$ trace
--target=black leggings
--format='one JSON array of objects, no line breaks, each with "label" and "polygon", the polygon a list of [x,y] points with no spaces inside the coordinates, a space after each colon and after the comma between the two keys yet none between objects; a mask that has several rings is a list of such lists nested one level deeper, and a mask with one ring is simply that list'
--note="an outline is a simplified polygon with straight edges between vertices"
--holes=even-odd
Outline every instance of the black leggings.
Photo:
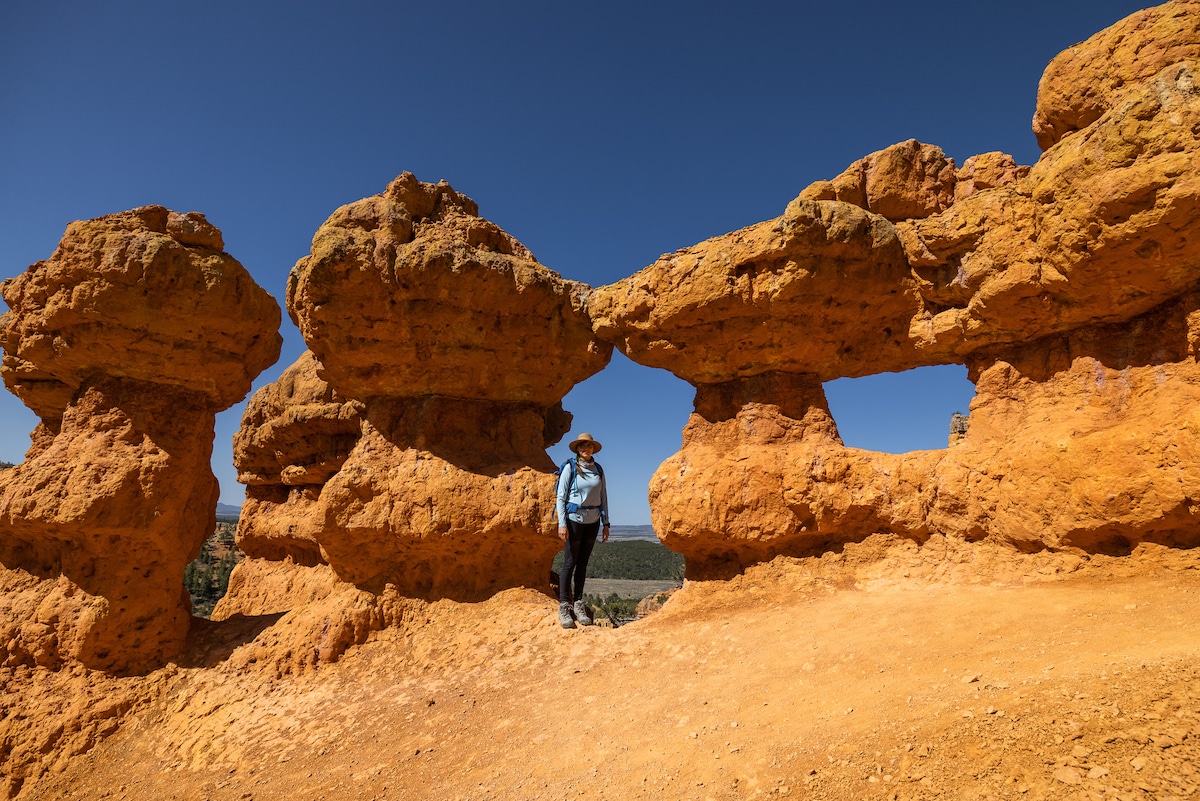
[{"label": "black leggings", "polygon": [[560,575],[560,602],[568,602],[572,600],[571,592],[572,578],[574,583],[574,598],[582,601],[587,564],[595,544],[601,521],[588,524],[577,523],[567,518],[568,537],[563,548],[563,563]]}]

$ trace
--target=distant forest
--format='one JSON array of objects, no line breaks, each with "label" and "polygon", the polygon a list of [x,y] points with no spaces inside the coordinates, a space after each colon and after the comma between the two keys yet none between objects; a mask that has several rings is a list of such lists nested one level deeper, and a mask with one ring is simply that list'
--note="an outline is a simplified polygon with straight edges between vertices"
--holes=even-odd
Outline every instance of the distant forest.
[{"label": "distant forest", "polygon": [[185,568],[184,585],[190,596],[194,615],[201,617],[208,617],[217,603],[227,591],[230,574],[236,564],[245,557],[236,547],[234,537],[237,525],[236,519],[219,519],[214,533],[202,546],[200,556]]},{"label": "distant forest", "polygon": [[[597,542],[588,565],[588,577],[602,579],[657,580],[683,581],[684,572],[684,556],[669,550],[660,543],[643,540],[610,541],[606,543]],[[562,563],[561,550],[555,557],[552,570],[560,571]]]}]

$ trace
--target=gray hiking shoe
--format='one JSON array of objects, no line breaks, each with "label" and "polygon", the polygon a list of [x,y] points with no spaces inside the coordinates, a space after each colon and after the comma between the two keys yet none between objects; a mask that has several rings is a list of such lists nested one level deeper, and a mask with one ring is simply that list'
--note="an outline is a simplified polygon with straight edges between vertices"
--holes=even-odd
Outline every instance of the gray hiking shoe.
[{"label": "gray hiking shoe", "polygon": [[574,602],[574,614],[580,625],[587,626],[592,625],[593,621],[589,613],[586,603],[580,599]]},{"label": "gray hiking shoe", "polygon": [[566,602],[560,602],[558,617],[560,623],[564,629],[575,628],[575,623],[571,614],[571,605]]}]

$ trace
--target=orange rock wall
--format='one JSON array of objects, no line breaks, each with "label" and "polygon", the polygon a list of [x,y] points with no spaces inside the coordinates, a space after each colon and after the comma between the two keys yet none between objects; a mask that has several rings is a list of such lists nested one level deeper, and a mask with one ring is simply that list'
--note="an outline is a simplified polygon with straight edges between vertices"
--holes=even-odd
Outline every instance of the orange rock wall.
[{"label": "orange rock wall", "polygon": [[1073,548],[1116,555],[1143,541],[1190,548],[1200,544],[1200,374],[1195,352],[1200,340],[1200,296],[1194,294],[1125,325],[1091,327],[976,360],[970,369],[977,386],[968,433],[949,449],[893,455],[844,447],[838,436],[819,382],[811,376],[775,374],[699,388],[681,451],[661,465],[650,482],[653,524],[666,546],[685,555],[690,578],[721,576],[776,555],[817,553],[879,533],[895,533],[920,541],[938,533],[969,541],[985,539],[1029,551]]},{"label": "orange rock wall", "polygon": [[969,365],[977,386],[969,430],[961,445],[950,449],[934,471],[939,491],[929,516],[936,529],[974,539],[981,535],[1013,543],[1026,550],[1071,547],[1120,555],[1142,541],[1188,548],[1200,544],[1200,371],[1196,352],[1200,341],[1200,294],[1190,293],[1128,323],[1081,328],[1065,336],[1047,338],[1006,352],[983,354]]},{"label": "orange rock wall", "polygon": [[1052,60],[1039,82],[1033,128],[1041,149],[1046,150],[1070,134],[1085,128],[1116,107],[1127,90],[1152,78],[1163,66],[1200,58],[1200,4],[1192,0],[1177,0],[1137,12],[1062,52]]}]

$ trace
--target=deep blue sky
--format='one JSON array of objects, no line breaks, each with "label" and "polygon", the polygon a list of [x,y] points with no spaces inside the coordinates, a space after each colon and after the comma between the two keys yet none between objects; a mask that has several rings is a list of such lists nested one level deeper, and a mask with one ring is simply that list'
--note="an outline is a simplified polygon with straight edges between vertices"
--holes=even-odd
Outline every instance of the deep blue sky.
[{"label": "deep blue sky", "polygon": [[[0,279],[50,255],[68,222],[153,203],[204,214],[223,231],[227,249],[282,303],[286,276],[323,220],[339,205],[379,192],[405,169],[430,182],[445,179],[563,276],[599,286],[627,276],[667,252],[780,214],[806,184],[835,175],[856,158],[911,137],[940,146],[959,163],[975,153],[1002,149],[1028,165],[1039,155],[1030,127],[1039,76],[1053,55],[1143,6],[1114,0],[983,3],[623,2],[575,3],[213,1],[188,4],[110,1],[0,4]],[[602,440],[615,523],[642,524],[650,520],[644,487],[655,467],[677,449],[694,393],[678,379],[616,357],[610,369],[576,388],[565,400],[577,426]],[[832,383],[826,389],[846,444],[894,452],[945,446],[950,412],[965,411],[973,390],[959,366]],[[7,392],[0,394],[0,459],[19,463],[37,418]],[[241,503],[229,445],[243,409],[240,405],[218,417],[214,462],[225,503]],[[283,357],[255,385],[274,379],[304,348],[285,314]]]}]

